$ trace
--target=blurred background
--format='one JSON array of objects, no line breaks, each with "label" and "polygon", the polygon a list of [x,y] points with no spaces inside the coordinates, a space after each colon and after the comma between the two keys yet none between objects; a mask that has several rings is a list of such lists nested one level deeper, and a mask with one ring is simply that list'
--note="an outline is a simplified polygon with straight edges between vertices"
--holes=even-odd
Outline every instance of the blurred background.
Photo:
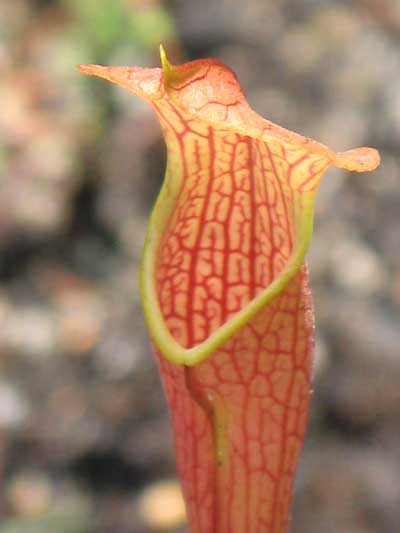
[{"label": "blurred background", "polygon": [[148,214],[163,177],[165,152],[160,130],[150,109],[129,93],[104,82],[77,74],[73,65],[82,63],[158,66],[158,43],[163,42],[173,63],[210,55],[227,63],[236,71],[251,105],[263,116],[339,150],[367,144],[379,148],[384,162],[374,174],[358,175],[331,170],[325,177],[318,198],[315,235],[309,258],[318,329],[313,408],[295,493],[293,533],[396,533],[400,519],[400,186],[400,3],[387,0],[170,0],[0,0],[0,10],[0,398],[0,533],[118,533],[181,532],[185,530],[166,408],[157,372],[151,355],[139,302],[138,265]]}]

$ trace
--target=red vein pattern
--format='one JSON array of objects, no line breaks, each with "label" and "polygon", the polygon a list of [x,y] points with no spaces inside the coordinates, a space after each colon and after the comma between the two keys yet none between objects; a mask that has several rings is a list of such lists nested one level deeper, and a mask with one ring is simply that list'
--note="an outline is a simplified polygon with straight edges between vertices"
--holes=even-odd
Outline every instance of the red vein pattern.
[{"label": "red vein pattern", "polygon": [[[281,295],[207,360],[192,368],[174,365],[158,356],[173,421],[178,463],[187,503],[191,533],[282,533],[287,531],[294,473],[306,423],[310,391],[310,356],[312,345],[312,313],[306,273],[303,269]],[[174,108],[175,115],[166,133],[169,150],[176,150],[183,164],[181,188],[171,220],[164,232],[156,269],[158,293],[165,320],[172,334],[184,347],[196,346],[242,308],[277,277],[288,260],[293,244],[293,195],[286,178],[291,169],[282,146],[270,146],[264,142],[227,131],[217,131],[207,125],[191,125],[191,119]],[[163,112],[157,109],[163,123]]]},{"label": "red vein pattern", "polygon": [[[164,226],[151,231],[162,231],[154,259],[156,294],[164,323],[179,345],[186,348],[196,347],[243,309],[280,275],[294,250],[299,229],[295,211],[302,208],[302,192],[316,190],[323,171],[331,164],[355,171],[373,170],[380,161],[377,152],[369,147],[336,154],[323,145],[288,131],[260,117],[249,107],[231,70],[215,60],[201,60],[174,67],[164,60],[164,70],[121,67],[80,66],[80,71],[102,77],[128,88],[152,104],[162,125],[168,151],[168,165],[163,199],[169,204]],[[298,264],[298,271],[271,301],[206,359],[194,366],[175,365],[156,352],[173,422],[177,461],[187,507],[190,533],[287,533],[295,469],[305,430],[310,394],[313,317],[306,267]],[[159,203],[155,209],[162,210],[165,204]]]}]

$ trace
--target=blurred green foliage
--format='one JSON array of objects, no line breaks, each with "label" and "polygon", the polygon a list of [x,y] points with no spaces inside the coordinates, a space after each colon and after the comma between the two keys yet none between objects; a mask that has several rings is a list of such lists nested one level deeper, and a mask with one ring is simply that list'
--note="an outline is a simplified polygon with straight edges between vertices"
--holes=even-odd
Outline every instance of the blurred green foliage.
[{"label": "blurred green foliage", "polygon": [[93,61],[104,61],[119,47],[128,45],[133,48],[138,48],[147,51],[153,50],[162,42],[168,42],[173,38],[174,32],[173,22],[170,16],[161,4],[143,5],[139,1],[107,0],[62,0],[75,19],[74,30],[76,37],[87,50]]}]

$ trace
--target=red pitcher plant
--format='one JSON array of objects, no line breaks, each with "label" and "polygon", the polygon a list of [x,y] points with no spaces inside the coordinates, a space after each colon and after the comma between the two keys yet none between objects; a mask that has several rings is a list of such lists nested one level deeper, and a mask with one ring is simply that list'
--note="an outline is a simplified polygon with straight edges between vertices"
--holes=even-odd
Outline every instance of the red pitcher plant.
[{"label": "red pitcher plant", "polygon": [[151,216],[142,260],[141,279],[143,307],[168,400],[173,426],[177,462],[185,499],[190,533],[287,533],[296,467],[305,432],[310,401],[314,323],[305,257],[312,233],[314,201],[322,175],[331,166],[359,172],[373,170],[379,163],[378,153],[373,148],[362,148],[336,153],[320,143],[287,130],[262,118],[249,107],[235,75],[227,66],[213,59],[197,60],[177,66],[170,63],[161,48],[162,68],[80,66],[79,71],[107,79],[130,90],[152,106],[160,122],[167,147],[167,167],[164,183]]}]

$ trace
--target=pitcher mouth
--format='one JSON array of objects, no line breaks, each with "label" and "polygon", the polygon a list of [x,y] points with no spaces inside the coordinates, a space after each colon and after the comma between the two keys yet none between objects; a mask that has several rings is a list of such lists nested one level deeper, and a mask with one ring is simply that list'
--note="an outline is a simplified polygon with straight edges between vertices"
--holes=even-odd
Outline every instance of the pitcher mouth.
[{"label": "pitcher mouth", "polygon": [[[178,66],[169,62],[163,49],[161,49],[162,68],[103,67],[98,65],[80,65],[79,70],[88,74],[98,76],[127,88],[153,105],[156,111],[160,109],[179,110],[194,122],[212,128],[218,132],[230,132],[279,148],[291,162],[292,170],[288,176],[283,173],[292,196],[292,209],[293,245],[291,253],[284,267],[271,283],[241,309],[209,335],[204,341],[186,348],[176,340],[169,330],[162,313],[156,287],[156,266],[163,232],[167,226],[178,196],[174,182],[174,167],[170,160],[167,164],[167,176],[152,213],[142,259],[141,274],[141,288],[143,307],[152,339],[160,353],[170,362],[191,366],[203,361],[241,328],[283,290],[301,268],[312,235],[314,197],[323,172],[331,165],[358,172],[374,169],[379,163],[379,154],[373,148],[358,148],[344,152],[335,153],[324,145],[281,127],[261,117],[250,108],[232,71],[223,64],[215,60],[198,60]],[[168,127],[167,121],[164,125],[164,134]]]}]

